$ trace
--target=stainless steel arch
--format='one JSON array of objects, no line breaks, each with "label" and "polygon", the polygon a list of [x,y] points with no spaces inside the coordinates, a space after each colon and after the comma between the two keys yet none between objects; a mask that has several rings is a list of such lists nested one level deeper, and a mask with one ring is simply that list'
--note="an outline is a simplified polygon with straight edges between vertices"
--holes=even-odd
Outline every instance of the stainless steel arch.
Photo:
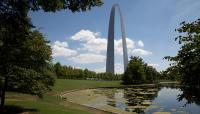
[{"label": "stainless steel arch", "polygon": [[114,4],[112,7],[110,15],[109,25],[108,36],[107,51],[106,67],[106,72],[109,73],[114,73],[114,25],[115,13],[115,9],[117,8],[119,12],[120,16],[121,30],[122,38],[123,52],[124,68],[124,72],[126,69],[128,64],[128,60],[127,47],[126,43],[125,30],[123,20],[122,14],[120,8],[118,4]]}]

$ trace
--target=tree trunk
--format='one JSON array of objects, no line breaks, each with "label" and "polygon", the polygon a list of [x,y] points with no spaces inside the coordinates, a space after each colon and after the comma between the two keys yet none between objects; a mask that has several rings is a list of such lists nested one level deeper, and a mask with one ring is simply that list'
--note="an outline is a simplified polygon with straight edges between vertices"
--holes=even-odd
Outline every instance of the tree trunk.
[{"label": "tree trunk", "polygon": [[2,92],[1,97],[1,109],[5,108],[4,107],[5,99],[5,92],[7,87],[8,77],[6,75],[2,89],[2,90],[1,94]]}]

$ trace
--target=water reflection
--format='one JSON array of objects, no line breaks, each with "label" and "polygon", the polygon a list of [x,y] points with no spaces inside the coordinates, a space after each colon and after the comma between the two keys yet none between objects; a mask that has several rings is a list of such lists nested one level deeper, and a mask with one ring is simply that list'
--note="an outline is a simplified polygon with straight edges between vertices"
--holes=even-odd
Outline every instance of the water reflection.
[{"label": "water reflection", "polygon": [[188,104],[190,104],[194,103],[199,106],[200,106],[200,88],[194,88],[184,87],[180,87],[180,89],[183,93],[178,95],[177,99],[179,100],[177,101],[183,101],[185,98],[187,101],[186,103],[185,106]]},{"label": "water reflection", "polygon": [[103,94],[108,97],[107,98],[107,104],[109,105],[128,112],[136,112],[139,114],[151,114],[157,112],[164,112],[170,114],[170,113],[177,114],[182,114],[186,113],[195,114],[199,114],[200,110],[200,90],[198,89],[184,88],[175,84],[161,84],[163,85],[155,86],[138,86],[122,88],[108,88],[100,89],[101,92],[95,92],[99,94]]},{"label": "water reflection", "polygon": [[127,105],[126,111],[127,111],[131,112],[129,111],[140,113],[144,113],[144,110],[149,106],[152,104],[152,100],[154,100],[157,96],[159,89],[154,86],[150,87],[141,86],[139,87],[128,88],[124,89],[124,98],[128,100]]}]

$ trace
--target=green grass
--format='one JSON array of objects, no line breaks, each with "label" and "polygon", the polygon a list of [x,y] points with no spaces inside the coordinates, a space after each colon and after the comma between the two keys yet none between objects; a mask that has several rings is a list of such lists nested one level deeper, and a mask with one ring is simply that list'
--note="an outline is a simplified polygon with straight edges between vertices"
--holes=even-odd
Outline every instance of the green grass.
[{"label": "green grass", "polygon": [[57,92],[69,90],[80,89],[94,88],[101,87],[113,87],[120,86],[120,81],[101,81],[85,80],[71,80],[57,79],[55,86],[53,87],[53,91],[57,91]]},{"label": "green grass", "polygon": [[7,105],[12,106],[16,106],[21,107],[23,111],[21,112],[27,111],[31,113],[32,114],[80,114],[78,113],[85,114],[92,114],[83,110],[80,110],[66,107],[58,103],[62,102],[62,99],[58,98],[60,97],[52,96],[45,96],[44,99],[29,100],[19,101],[13,101],[7,100],[6,103]]},{"label": "green grass", "polygon": [[[64,106],[63,103],[65,103],[63,99],[62,99],[56,94],[51,94],[53,93],[57,93],[70,90],[79,89],[83,89],[101,87],[113,87],[120,86],[120,82],[118,81],[102,81],[82,80],[73,80],[57,79],[52,91],[46,94],[43,99],[40,99],[35,96],[24,94],[12,92],[7,92],[6,95],[7,98],[5,102],[9,109],[7,110],[12,110],[17,112],[16,110],[18,110],[18,113],[21,112],[28,112],[31,114],[91,114],[91,112],[90,111],[83,108],[79,108],[72,106]],[[14,114],[16,113],[11,112]]]}]

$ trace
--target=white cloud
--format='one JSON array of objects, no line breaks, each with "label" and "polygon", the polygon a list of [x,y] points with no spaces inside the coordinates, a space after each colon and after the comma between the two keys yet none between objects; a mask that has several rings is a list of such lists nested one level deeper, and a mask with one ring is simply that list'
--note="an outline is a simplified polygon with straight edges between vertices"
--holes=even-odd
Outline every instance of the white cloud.
[{"label": "white cloud", "polygon": [[73,62],[83,64],[89,64],[93,63],[104,62],[106,58],[104,55],[97,54],[87,53],[85,54],[80,54],[74,57],[70,58]]},{"label": "white cloud", "polygon": [[141,49],[134,49],[133,51],[132,49],[132,54],[135,55],[139,56],[144,55],[152,55],[152,52]]},{"label": "white cloud", "polygon": [[68,47],[68,43],[66,42],[55,41],[54,44],[55,45],[59,46],[60,47]]},{"label": "white cloud", "polygon": [[151,63],[149,63],[148,66],[157,67],[159,66],[159,64]]},{"label": "white cloud", "polygon": [[[84,47],[78,49],[86,50],[93,53],[98,53],[98,54],[102,52],[105,52],[107,48],[107,40],[106,38],[102,38],[101,39],[100,34],[101,33],[97,32],[96,33],[89,30],[81,30],[70,38],[73,40],[81,41],[81,45]],[[115,53],[118,54],[122,55],[123,54],[122,43],[122,39],[118,39],[120,40],[114,40],[115,46],[114,44],[115,48],[114,46],[115,50]],[[134,47],[134,43],[135,45],[134,41],[128,38],[126,38],[126,41],[128,50],[135,48]]]},{"label": "white cloud", "polygon": [[139,48],[140,47],[144,47],[144,45],[143,41],[139,40],[138,43]]},{"label": "white cloud", "polygon": [[89,30],[80,30],[79,32],[72,36],[71,37],[72,40],[87,41],[88,41],[92,39],[96,39],[95,38],[98,33],[96,34]]},{"label": "white cloud", "polygon": [[82,30],[80,31],[71,37],[72,40],[76,40],[81,41],[81,45],[84,47],[80,49],[85,50],[86,50],[90,52],[97,53],[101,53],[101,52],[106,50],[107,44],[107,39],[103,38],[101,38],[99,37],[100,33],[99,32],[95,33],[89,30]]},{"label": "white cloud", "polygon": [[106,50],[107,48],[107,40],[102,38],[95,38],[97,39],[93,39],[83,44],[82,44],[84,48],[83,49],[87,50],[87,51],[96,53],[100,53]]},{"label": "white cloud", "polygon": [[53,55],[51,55],[55,57],[58,56],[62,56],[67,57],[72,56],[77,54],[77,51],[72,49],[68,48],[68,43],[66,42],[55,41],[53,44],[54,45],[51,45]]},{"label": "white cloud", "polygon": [[115,73],[120,74],[124,72],[124,65],[120,63],[116,63],[115,66]]},{"label": "white cloud", "polygon": [[86,68],[78,67],[80,66],[75,66],[72,68],[80,69],[84,70]]},{"label": "white cloud", "polygon": [[103,68],[97,68],[93,70],[98,73],[102,73],[106,72],[106,67],[101,67]]},{"label": "white cloud", "polygon": [[[122,55],[123,53],[122,40],[123,39],[121,39],[113,41],[115,42],[115,50],[116,54],[118,54]],[[134,46],[135,42],[132,40],[128,38],[126,38],[127,47],[128,51],[134,48]]]}]

